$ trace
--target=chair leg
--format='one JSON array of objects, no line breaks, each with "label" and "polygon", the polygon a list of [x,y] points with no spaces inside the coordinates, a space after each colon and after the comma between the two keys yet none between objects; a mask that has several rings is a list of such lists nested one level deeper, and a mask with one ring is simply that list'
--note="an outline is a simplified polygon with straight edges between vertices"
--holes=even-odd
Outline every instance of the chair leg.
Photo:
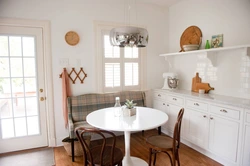
[{"label": "chair leg", "polygon": [[152,154],[152,148],[149,148],[149,161],[148,166],[151,166]]},{"label": "chair leg", "polygon": [[172,166],[176,166],[176,156],[175,152],[172,152]]},{"label": "chair leg", "polygon": [[71,148],[72,158],[72,162],[74,162],[74,139],[71,139]]},{"label": "chair leg", "polygon": [[161,126],[159,126],[158,129],[158,135],[161,135]]},{"label": "chair leg", "polygon": [[180,163],[178,149],[176,152],[176,158],[178,165],[179,166],[180,166]]},{"label": "chair leg", "polygon": [[156,153],[155,151],[154,156],[153,166],[155,166],[157,154],[157,151]]}]

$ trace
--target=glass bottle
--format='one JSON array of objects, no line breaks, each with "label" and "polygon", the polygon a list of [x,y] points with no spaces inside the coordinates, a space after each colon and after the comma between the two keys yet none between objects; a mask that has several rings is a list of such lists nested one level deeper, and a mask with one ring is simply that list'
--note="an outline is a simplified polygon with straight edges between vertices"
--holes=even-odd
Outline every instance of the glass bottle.
[{"label": "glass bottle", "polygon": [[120,116],[121,114],[121,108],[120,99],[121,98],[117,97],[115,99],[114,112],[115,116]]},{"label": "glass bottle", "polygon": [[210,47],[209,40],[206,40],[205,50],[206,49],[210,49]]}]

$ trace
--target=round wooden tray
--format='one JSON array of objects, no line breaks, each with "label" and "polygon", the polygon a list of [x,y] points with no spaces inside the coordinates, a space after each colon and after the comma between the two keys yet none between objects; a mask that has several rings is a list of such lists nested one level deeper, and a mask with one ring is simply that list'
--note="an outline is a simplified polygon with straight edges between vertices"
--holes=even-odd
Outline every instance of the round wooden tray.
[{"label": "round wooden tray", "polygon": [[180,52],[184,51],[183,46],[183,45],[194,44],[200,45],[202,40],[202,33],[200,29],[198,28],[200,27],[195,26],[191,26],[187,28],[183,33],[180,39],[180,44],[181,50]]}]

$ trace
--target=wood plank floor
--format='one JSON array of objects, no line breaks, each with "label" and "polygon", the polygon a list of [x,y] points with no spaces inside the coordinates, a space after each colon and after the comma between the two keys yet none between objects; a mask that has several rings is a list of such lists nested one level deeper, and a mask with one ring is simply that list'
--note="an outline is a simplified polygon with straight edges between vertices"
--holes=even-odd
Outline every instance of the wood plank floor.
[{"label": "wood plank floor", "polygon": [[[222,166],[221,164],[192,149],[187,146],[183,144],[182,143],[179,152],[181,165],[186,166]],[[134,156],[138,157],[148,162],[148,149],[146,145],[145,144],[145,138],[149,136],[150,135],[155,135],[157,134],[157,130],[149,130],[144,132],[144,137],[141,132],[131,134],[131,155]],[[56,166],[82,166],[83,164],[82,157],[75,157],[75,162],[71,162],[71,157],[67,155],[66,150],[65,152],[64,147],[55,147],[54,150]],[[167,154],[160,153],[157,157],[157,159],[156,166],[165,166],[170,165],[169,158],[165,155]],[[124,136],[118,136],[117,139],[117,146],[123,149],[124,151]]]}]

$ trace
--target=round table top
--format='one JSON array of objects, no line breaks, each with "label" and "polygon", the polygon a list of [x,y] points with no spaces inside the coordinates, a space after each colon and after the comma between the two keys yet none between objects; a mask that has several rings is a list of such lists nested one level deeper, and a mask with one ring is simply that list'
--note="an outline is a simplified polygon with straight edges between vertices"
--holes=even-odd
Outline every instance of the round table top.
[{"label": "round table top", "polygon": [[87,115],[86,120],[89,124],[95,127],[107,130],[118,131],[134,131],[147,130],[155,128],[160,126],[167,122],[168,118],[167,114],[159,110],[151,108],[145,107],[136,107],[136,115],[132,116],[123,117],[119,117],[115,116],[115,108],[113,107],[108,107],[110,108],[106,108],[94,111]]}]

